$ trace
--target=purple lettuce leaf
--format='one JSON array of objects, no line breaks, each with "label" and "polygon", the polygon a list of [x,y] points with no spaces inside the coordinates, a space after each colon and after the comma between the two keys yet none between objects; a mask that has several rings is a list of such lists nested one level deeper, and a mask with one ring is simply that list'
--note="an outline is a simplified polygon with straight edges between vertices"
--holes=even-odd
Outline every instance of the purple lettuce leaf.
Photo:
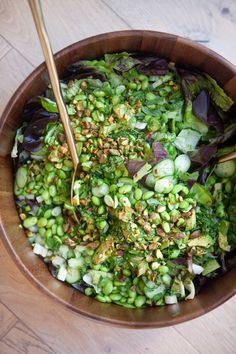
[{"label": "purple lettuce leaf", "polygon": [[139,63],[138,63],[136,67],[138,71],[144,74],[149,76],[154,75],[165,75],[168,71],[168,63],[166,59],[162,58],[160,58],[150,55],[146,54],[148,55],[136,55],[135,57]]},{"label": "purple lettuce leaf", "polygon": [[66,72],[63,78],[63,81],[67,82],[71,80],[87,78],[90,77],[94,79],[98,79],[104,82],[106,79],[105,75],[97,71],[93,68],[89,67],[83,63],[79,61],[67,67]]},{"label": "purple lettuce leaf", "polygon": [[207,90],[201,90],[200,92],[194,100],[193,99],[192,106],[192,110],[194,115],[202,121],[207,124],[208,122],[208,115],[210,104],[210,98],[209,94]]},{"label": "purple lettuce leaf", "polygon": [[231,140],[233,140],[232,142],[233,144],[235,140],[236,130],[236,123],[234,122],[233,122],[224,129],[224,133],[218,136],[211,141],[211,145],[218,145],[223,144],[227,142],[229,145],[231,142]]},{"label": "purple lettuce leaf", "polygon": [[24,106],[23,113],[23,120],[28,122],[29,121],[31,120],[33,115],[39,110],[42,108],[40,100],[38,97],[30,99]]},{"label": "purple lettuce leaf", "polygon": [[153,142],[152,147],[153,153],[155,157],[156,163],[166,158],[167,158],[168,154],[167,153],[161,144],[162,143],[157,142]]},{"label": "purple lettuce leaf", "polygon": [[24,137],[22,145],[22,147],[26,150],[30,152],[36,152],[40,150],[42,143],[45,130],[46,127],[49,122],[54,122],[58,120],[58,115],[54,113],[50,113],[45,111],[42,109],[34,113],[31,121],[27,127],[24,132]]},{"label": "purple lettuce leaf", "polygon": [[224,131],[224,127],[223,122],[218,113],[214,107],[211,103],[209,92],[205,89],[204,89],[200,91],[200,92],[193,101],[192,104],[192,110],[194,115],[208,126],[213,126],[218,132],[223,133]]},{"label": "purple lettuce leaf", "polygon": [[211,159],[216,155],[217,150],[217,146],[215,145],[203,145],[195,152],[192,154],[190,154],[190,158],[192,162],[201,165],[199,166],[204,166],[208,164]]},{"label": "purple lettuce leaf", "polygon": [[145,165],[146,161],[136,160],[129,160],[128,162],[127,160],[126,167],[128,171],[129,175],[130,176],[132,177]]}]

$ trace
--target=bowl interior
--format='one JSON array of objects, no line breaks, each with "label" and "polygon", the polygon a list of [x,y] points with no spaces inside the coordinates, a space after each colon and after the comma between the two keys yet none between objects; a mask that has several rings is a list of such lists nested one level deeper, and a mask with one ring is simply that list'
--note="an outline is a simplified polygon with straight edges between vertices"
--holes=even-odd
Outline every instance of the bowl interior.
[{"label": "bowl interior", "polygon": [[[236,291],[235,279],[236,275],[236,266],[222,278],[213,280],[206,285],[193,301],[183,301],[176,305],[162,307],[130,310],[111,304],[103,304],[84,295],[63,283],[54,279],[48,271],[46,266],[39,257],[33,254],[23,230],[19,228],[19,220],[13,196],[13,186],[12,167],[10,155],[16,129],[22,124],[22,110],[25,103],[30,98],[43,92],[49,82],[45,66],[41,64],[22,84],[8,103],[0,121],[0,193],[1,203],[0,207],[1,233],[5,244],[11,255],[19,267],[24,273],[37,287],[79,314],[101,321],[121,326],[141,328],[168,326],[194,318],[216,307],[231,297]],[[99,57],[105,53],[122,51],[135,52],[148,52],[165,57],[172,61],[193,66],[212,75],[232,98],[236,101],[236,68],[220,56],[207,48],[177,36],[158,32],[146,31],[123,31],[100,35],[83,40],[68,47],[56,54],[56,59],[59,75],[62,75],[66,67],[77,60],[83,58],[89,59]]]}]

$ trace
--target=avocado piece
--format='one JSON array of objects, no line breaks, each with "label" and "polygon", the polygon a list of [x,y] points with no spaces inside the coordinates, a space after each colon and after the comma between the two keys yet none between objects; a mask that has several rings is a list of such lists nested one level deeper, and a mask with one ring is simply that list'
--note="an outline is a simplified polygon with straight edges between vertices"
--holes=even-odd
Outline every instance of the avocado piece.
[{"label": "avocado piece", "polygon": [[192,187],[190,191],[196,201],[201,204],[207,207],[209,207],[212,205],[213,199],[211,194],[204,186],[197,183],[195,183]]},{"label": "avocado piece", "polygon": [[207,235],[203,235],[196,238],[192,239],[188,241],[188,246],[192,247],[196,246],[203,247],[207,248],[211,246],[214,242],[211,236]]},{"label": "avocado piece", "polygon": [[218,238],[219,247],[223,250],[227,252],[231,251],[230,250],[230,245],[228,244],[228,240],[227,235],[229,227],[229,222],[224,220],[223,220],[219,223],[218,228],[219,231]]},{"label": "avocado piece", "polygon": [[212,260],[209,260],[205,266],[203,271],[202,274],[204,276],[210,273],[215,271],[216,269],[220,268],[220,264],[214,259],[210,259]]}]

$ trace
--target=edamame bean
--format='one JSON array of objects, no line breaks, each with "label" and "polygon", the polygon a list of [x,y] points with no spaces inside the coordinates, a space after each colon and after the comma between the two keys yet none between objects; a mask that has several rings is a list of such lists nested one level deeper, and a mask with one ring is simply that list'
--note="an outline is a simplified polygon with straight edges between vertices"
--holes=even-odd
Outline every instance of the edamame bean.
[{"label": "edamame bean", "polygon": [[47,219],[43,217],[39,219],[37,223],[37,226],[40,228],[45,227],[47,224]]},{"label": "edamame bean", "polygon": [[152,191],[147,191],[145,192],[144,192],[142,196],[142,200],[147,200],[151,198],[152,198],[155,193]]},{"label": "edamame bean", "polygon": [[169,272],[169,270],[168,266],[162,265],[161,264],[158,268],[158,272],[162,275],[163,275]]},{"label": "edamame bean", "polygon": [[135,300],[134,302],[135,306],[139,308],[143,306],[144,305],[146,301],[146,297],[141,295],[138,295]]},{"label": "edamame bean", "polygon": [[113,284],[111,280],[107,280],[104,284],[102,288],[103,293],[106,295],[108,295],[112,293],[113,289]]},{"label": "edamame bean", "polygon": [[26,167],[22,166],[20,167],[19,167],[16,173],[15,179],[17,184],[19,188],[23,188],[26,184],[28,179],[28,172]]},{"label": "edamame bean", "polygon": [[25,228],[29,228],[37,224],[38,220],[37,217],[32,216],[27,218],[23,221],[23,225]]}]

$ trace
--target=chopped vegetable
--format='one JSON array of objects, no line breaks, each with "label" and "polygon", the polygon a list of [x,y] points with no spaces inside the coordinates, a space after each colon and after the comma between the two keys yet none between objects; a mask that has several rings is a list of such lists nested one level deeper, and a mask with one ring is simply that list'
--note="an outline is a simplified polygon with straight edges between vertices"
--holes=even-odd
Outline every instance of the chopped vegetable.
[{"label": "chopped vegetable", "polygon": [[176,304],[183,299],[190,300],[195,297],[195,284],[220,275],[226,271],[230,264],[227,260],[236,247],[235,227],[236,213],[236,169],[235,161],[219,163],[213,171],[211,165],[215,157],[235,150],[232,142],[236,134],[236,125],[228,111],[232,105],[232,101],[211,77],[206,74],[179,68],[165,59],[146,54],[110,53],[100,59],[90,60],[80,60],[69,67],[60,85],[70,118],[80,164],[71,196],[70,188],[73,174],[73,165],[51,86],[39,97],[31,99],[26,105],[23,112],[24,123],[17,131],[12,152],[15,169],[14,191],[20,220],[34,252],[44,260],[55,277],[103,303],[113,303],[131,309]]}]

